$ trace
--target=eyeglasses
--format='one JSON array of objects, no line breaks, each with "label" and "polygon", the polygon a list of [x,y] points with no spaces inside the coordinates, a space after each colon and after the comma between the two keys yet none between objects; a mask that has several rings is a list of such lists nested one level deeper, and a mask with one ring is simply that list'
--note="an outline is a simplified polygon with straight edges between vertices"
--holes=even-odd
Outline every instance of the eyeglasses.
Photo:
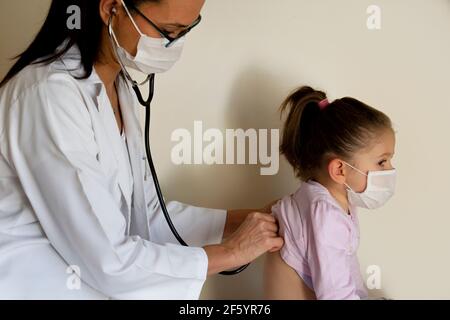
[{"label": "eyeglasses", "polygon": [[131,6],[131,8],[135,11],[143,18],[164,38],[169,42],[165,45],[165,47],[169,47],[175,43],[178,40],[183,37],[188,33],[201,22],[202,18],[201,15],[189,26],[185,27],[176,37],[171,37],[168,33],[164,31],[160,28],[153,22],[147,17],[138,9],[137,10],[136,6]]}]

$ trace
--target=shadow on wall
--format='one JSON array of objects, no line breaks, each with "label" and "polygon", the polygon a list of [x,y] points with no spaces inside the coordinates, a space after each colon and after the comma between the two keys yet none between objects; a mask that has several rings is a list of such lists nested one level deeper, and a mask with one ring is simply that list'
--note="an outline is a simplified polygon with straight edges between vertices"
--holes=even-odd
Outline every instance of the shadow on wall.
[{"label": "shadow on wall", "polygon": [[[286,89],[281,86],[282,81],[277,75],[251,65],[238,76],[230,93],[229,107],[226,111],[224,122],[227,128],[258,129],[279,129],[281,124],[278,109],[282,100],[287,94]],[[260,166],[232,166],[232,173],[233,180],[229,181],[228,192],[232,194],[231,203],[243,208],[259,208],[274,200],[294,191],[298,182],[294,179],[291,168],[286,162],[280,160],[280,170],[277,175],[263,177],[260,173]],[[263,267],[264,257],[261,257],[242,273],[236,276],[215,276],[208,281],[204,289],[203,299],[261,299],[263,295]],[[279,153],[278,143],[274,152]]]},{"label": "shadow on wall", "polygon": [[[174,199],[196,205],[220,208],[261,208],[270,202],[283,196],[288,192],[292,192],[298,183],[295,179],[291,168],[281,156],[278,175],[262,176],[259,171],[264,165],[207,165],[173,166],[164,179],[164,190],[167,190],[168,199]],[[279,78],[275,75],[255,67],[247,67],[237,78],[234,85],[230,91],[230,98],[223,123],[226,129],[275,129],[279,129],[281,124],[278,109],[280,104],[292,88],[281,87]],[[200,180],[201,175],[201,185],[195,182]],[[187,188],[179,187],[181,185],[189,186]],[[278,155],[278,145],[275,151]],[[220,130],[225,134],[224,129]],[[203,197],[207,194],[208,198]]]},{"label": "shadow on wall", "polygon": [[[279,186],[269,184],[274,182],[274,177],[278,177],[282,172],[288,170],[290,175],[291,169],[286,167],[286,163],[282,163],[278,175],[274,176],[260,176],[261,165],[217,165],[209,166],[205,165],[175,166],[171,169],[171,173],[164,181],[168,193],[171,199],[198,200],[200,205],[209,204],[215,206],[226,204],[241,207],[259,207],[271,201],[271,197],[276,197],[279,192]],[[224,129],[278,129],[280,125],[278,108],[282,100],[288,93],[285,88],[277,87],[278,82],[272,74],[266,73],[255,67],[249,67],[238,76],[233,87],[230,91],[229,107],[222,123],[226,127],[221,130],[225,136]],[[190,184],[190,190],[176,190],[180,181],[190,181],[195,182],[198,175],[202,175],[202,185]],[[213,200],[209,199],[203,199],[198,196],[202,192],[212,193],[212,189],[217,188],[219,197]],[[253,188],[243,191],[235,185],[242,186],[242,183]],[[205,131],[208,124],[205,122]]]}]

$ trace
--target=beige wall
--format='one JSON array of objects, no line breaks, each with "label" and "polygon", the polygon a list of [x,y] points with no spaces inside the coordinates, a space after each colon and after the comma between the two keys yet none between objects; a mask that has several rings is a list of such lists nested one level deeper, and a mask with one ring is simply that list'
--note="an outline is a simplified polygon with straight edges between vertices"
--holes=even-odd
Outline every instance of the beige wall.
[{"label": "beige wall", "polygon": [[1,21],[0,36],[0,78],[8,71],[11,64],[11,59],[21,53],[26,47],[37,32],[45,19],[50,2],[49,0],[4,0],[0,2],[0,17]]},{"label": "beige wall", "polygon": [[[190,37],[182,60],[172,72],[158,77],[152,131],[155,159],[167,198],[204,206],[227,208],[256,207],[295,190],[297,183],[284,159],[278,176],[259,176],[259,166],[176,166],[171,164],[170,151],[175,144],[170,139],[172,131],[178,128],[193,130],[194,120],[202,120],[206,128],[277,128],[281,125],[276,111],[278,105],[291,89],[302,84],[310,84],[328,91],[332,98],[352,95],[386,112],[394,120],[398,142],[395,163],[399,173],[397,195],[384,208],[371,213],[361,212],[361,238],[360,257],[363,273],[369,265],[379,265],[382,272],[382,294],[392,298],[450,298],[450,214],[446,201],[449,193],[450,171],[450,152],[448,148],[450,109],[449,85],[450,81],[450,0],[282,0],[229,0],[225,1],[211,0],[206,3],[202,25]],[[8,0],[0,2],[0,17],[3,27],[0,31],[0,74],[6,72],[6,58],[22,50],[42,20],[48,0]],[[218,276],[208,280],[202,298],[261,298],[261,259],[241,275],[233,278]],[[366,27],[366,9],[371,4],[380,5],[382,10],[382,30],[370,32]]]}]

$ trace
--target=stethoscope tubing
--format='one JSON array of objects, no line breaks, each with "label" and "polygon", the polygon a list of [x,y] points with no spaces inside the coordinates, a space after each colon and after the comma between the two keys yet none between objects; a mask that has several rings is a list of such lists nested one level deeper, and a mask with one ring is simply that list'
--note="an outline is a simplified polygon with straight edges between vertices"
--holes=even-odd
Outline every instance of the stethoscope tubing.
[{"label": "stethoscope tubing", "polygon": [[[155,74],[150,74],[143,82],[139,83],[134,80],[126,69],[117,51],[118,44],[112,29],[112,20],[113,14],[111,14],[109,19],[108,30],[112,48],[124,76],[130,82],[140,104],[146,109],[145,126],[145,147],[148,163],[151,173],[160,206],[166,221],[171,231],[179,243],[183,246],[189,246],[179,234],[168,212],[161,189],[152,156],[150,145],[150,135],[151,113],[151,104],[154,96],[155,78]],[[146,101],[144,100],[141,92],[139,86],[148,82],[149,86],[149,95]],[[219,272],[222,275],[235,275],[246,269],[250,265],[248,264],[235,270]]]}]

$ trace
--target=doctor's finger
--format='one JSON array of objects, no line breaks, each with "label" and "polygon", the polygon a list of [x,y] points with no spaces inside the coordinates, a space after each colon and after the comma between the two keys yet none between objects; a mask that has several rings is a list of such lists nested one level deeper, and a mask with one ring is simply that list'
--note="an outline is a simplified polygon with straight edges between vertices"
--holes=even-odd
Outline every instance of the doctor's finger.
[{"label": "doctor's finger", "polygon": [[254,212],[250,214],[250,218],[258,219],[261,220],[269,222],[276,222],[276,220],[272,215],[264,213],[258,212]]},{"label": "doctor's finger", "polygon": [[279,236],[276,232],[268,231],[267,231],[262,234],[265,239],[275,239],[279,237]]},{"label": "doctor's finger", "polygon": [[269,231],[274,233],[278,232],[278,225],[276,223],[268,222],[265,221],[260,224],[262,229],[266,231]]},{"label": "doctor's finger", "polygon": [[283,246],[284,245],[284,241],[283,238],[279,237],[273,237],[275,238],[270,238],[268,241],[268,251],[272,253],[273,252],[279,251]]}]

